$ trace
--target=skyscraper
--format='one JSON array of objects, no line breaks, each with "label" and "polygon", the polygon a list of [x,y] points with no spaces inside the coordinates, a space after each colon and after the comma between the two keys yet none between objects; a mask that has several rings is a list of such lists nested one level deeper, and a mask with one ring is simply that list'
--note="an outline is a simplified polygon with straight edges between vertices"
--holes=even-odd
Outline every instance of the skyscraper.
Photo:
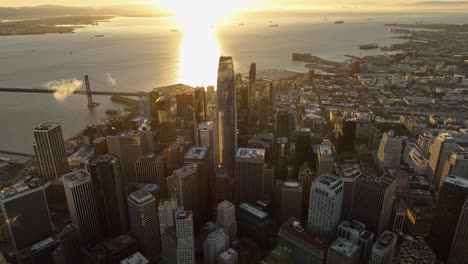
[{"label": "skyscraper", "polygon": [[91,176],[85,170],[78,170],[62,176],[72,224],[78,227],[81,241],[86,242],[96,242],[100,234],[100,229],[98,211],[95,198]]},{"label": "skyscraper", "polygon": [[0,204],[1,214],[0,218],[1,234],[2,241],[8,243],[13,250],[21,250],[47,238],[52,235],[53,230],[45,193],[47,186],[42,184],[38,179],[27,182],[22,180],[14,184],[9,188],[4,188],[0,194]]},{"label": "skyscraper", "polygon": [[386,231],[382,233],[382,234],[374,244],[372,249],[372,253],[370,259],[369,264],[393,264],[395,255],[396,248],[397,236],[394,232]]},{"label": "skyscraper", "polygon": [[353,204],[354,198],[355,187],[357,179],[361,176],[361,169],[357,168],[350,167],[350,168],[344,170],[340,172],[340,178],[343,183],[344,192],[343,193],[342,213],[341,217],[345,220],[349,220]]},{"label": "skyscraper", "polygon": [[238,148],[236,159],[234,188],[235,192],[235,197],[236,205],[245,202],[254,204],[259,200],[263,199],[263,180],[265,164],[265,149]]},{"label": "skyscraper", "polygon": [[217,226],[218,226],[224,229],[227,233],[231,241],[235,240],[237,237],[237,225],[235,215],[235,205],[230,202],[226,200],[225,200],[217,205],[217,213],[216,222]]},{"label": "skyscraper", "polygon": [[448,133],[442,133],[437,136],[434,142],[430,147],[429,168],[429,176],[428,174],[429,181],[437,186],[441,185],[441,178],[445,175],[442,175],[442,171],[446,161],[449,160],[452,151],[460,149],[460,146],[456,143],[454,138]]},{"label": "skyscraper", "polygon": [[468,195],[468,179],[463,178],[451,175],[448,175],[444,180],[439,193],[439,198],[432,225],[431,232],[428,239],[428,243],[435,252],[439,260],[446,261],[448,257],[452,242],[456,233],[457,223]]},{"label": "skyscraper", "polygon": [[198,170],[198,164],[194,163],[192,164],[188,164],[179,169],[175,170],[171,176],[167,178],[168,189],[170,190],[170,196],[176,195],[178,203],[185,209],[191,211],[191,217],[193,213],[193,215],[196,231],[202,224],[202,211],[200,200],[201,196],[199,171]]},{"label": "skyscraper", "polygon": [[253,124],[254,120],[254,115],[255,115],[254,111],[254,107],[256,102],[256,63],[251,63],[249,73],[248,97],[248,116],[249,124]]},{"label": "skyscraper", "polygon": [[205,122],[201,122],[198,127],[199,131],[199,136],[200,140],[199,141],[201,146],[205,146],[209,147],[211,154],[211,160],[213,167],[213,169],[218,167],[218,161],[217,163],[218,153],[217,143],[216,135],[217,137],[216,128],[216,124],[212,121],[209,121]]},{"label": "skyscraper", "polygon": [[56,123],[46,123],[33,129],[34,138],[35,142],[34,147],[34,151],[39,169],[40,173],[46,180],[58,178],[69,172],[68,162],[65,150],[64,142],[60,125]]},{"label": "skyscraper", "polygon": [[175,215],[176,224],[177,244],[177,264],[186,264],[195,263],[194,229],[193,224],[193,220],[191,211],[182,211],[178,210]]},{"label": "skyscraper", "polygon": [[332,244],[328,249],[327,264],[356,264],[360,263],[359,255],[360,251],[360,247],[345,238],[339,237]]},{"label": "skyscraper", "polygon": [[285,137],[289,139],[292,134],[296,129],[296,118],[295,113],[286,111],[278,111],[276,115],[276,122],[275,137]]},{"label": "skyscraper", "polygon": [[301,205],[302,197],[302,186],[298,182],[294,181],[288,181],[284,182],[279,180],[276,183],[274,201],[275,199],[275,208],[277,223],[281,224],[287,221],[292,217],[301,217],[302,204]]},{"label": "skyscraper", "polygon": [[357,179],[354,194],[353,205],[351,215],[351,217],[365,224],[369,230],[378,236],[379,235],[388,228],[394,197],[395,197],[396,181],[395,177],[388,175],[384,175],[380,177],[362,175]]},{"label": "skyscraper", "polygon": [[310,194],[308,223],[307,226],[307,231],[314,236],[325,237],[329,237],[333,236],[340,221],[343,195],[343,184],[339,177],[331,174],[324,174],[317,178],[312,184]]},{"label": "skyscraper", "polygon": [[317,150],[316,169],[316,173],[314,174],[318,177],[326,173],[327,173],[331,174],[333,171],[333,167],[335,151],[333,144],[329,140],[325,139],[318,147]]},{"label": "skyscraper", "polygon": [[378,151],[378,155],[379,167],[382,169],[397,169],[399,166],[401,161],[402,147],[402,140],[400,137],[396,137],[394,132],[395,131],[391,130],[385,133],[384,133],[380,143]]},{"label": "skyscraper", "polygon": [[310,129],[306,128],[302,128],[297,131],[296,132],[296,145],[295,143],[296,149],[296,168],[299,168],[302,164],[310,159],[311,141],[311,133]]},{"label": "skyscraper", "polygon": [[337,236],[348,240],[354,244],[360,247],[360,259],[362,263],[367,263],[371,253],[374,238],[374,234],[365,229],[365,225],[362,223],[355,220],[350,222],[348,221],[344,221],[339,224],[337,232]]},{"label": "skyscraper", "polygon": [[459,149],[460,150],[456,150],[451,153],[449,159],[445,162],[443,170],[441,176],[442,174],[441,183],[442,183],[446,175],[450,175],[449,174],[465,178],[468,178],[468,151],[463,150]]},{"label": "skyscraper", "polygon": [[449,258],[447,264],[462,264],[467,262],[468,256],[468,250],[467,252],[468,246],[468,200],[466,200],[462,208],[458,222],[455,232],[450,251]]},{"label": "skyscraper", "polygon": [[125,233],[128,229],[128,215],[125,191],[120,163],[119,159],[116,156],[108,154],[109,155],[100,156],[92,160],[90,164],[90,169],[99,217],[101,230],[103,234],[112,237]]},{"label": "skyscraper", "polygon": [[139,242],[143,254],[153,261],[156,261],[161,252],[161,238],[158,214],[158,209],[155,198],[154,196],[144,189],[140,189],[130,194],[128,198],[128,204],[130,220],[131,232],[135,235]]},{"label": "skyscraper", "polygon": [[210,232],[207,237],[203,244],[204,252],[204,264],[216,264],[216,258],[223,252],[229,248],[229,237],[223,229],[217,228]]},{"label": "skyscraper", "polygon": [[221,57],[219,61],[217,88],[217,122],[218,160],[218,164],[226,169],[231,178],[234,173],[235,161],[235,157],[237,149],[237,96],[236,83],[234,71],[234,67],[232,57]]},{"label": "skyscraper", "polygon": [[201,191],[197,194],[200,204],[199,203],[200,211],[201,212],[197,212],[202,219],[207,219],[210,211],[210,197],[211,191],[210,180],[212,165],[211,167],[210,153],[209,148],[205,146],[192,146],[186,153],[183,161],[187,164],[198,164],[198,181],[199,187],[197,188]]},{"label": "skyscraper", "polygon": [[149,154],[153,153],[153,144],[150,139],[148,133],[152,134],[149,131],[147,132],[135,130],[128,130],[120,132],[116,135],[110,136],[107,137],[107,141],[109,154],[113,154],[119,158],[123,174],[124,184],[127,188],[131,183],[136,183],[135,164],[136,160],[140,157]]},{"label": "skyscraper", "polygon": [[136,160],[135,166],[136,176],[136,182],[144,184],[157,184],[160,188],[160,194],[162,198],[167,198],[167,188],[165,172],[165,168],[164,157],[160,155],[151,154],[146,156],[142,156]]},{"label": "skyscraper", "polygon": [[238,262],[238,252],[235,250],[231,248],[229,248],[229,249],[223,252],[218,256],[217,260],[217,264],[237,264]]},{"label": "skyscraper", "polygon": [[298,178],[298,182],[302,185],[302,207],[301,220],[305,223],[307,222],[309,206],[309,203],[310,191],[313,180],[315,180],[316,176],[313,171],[310,167],[308,162],[304,162],[306,163],[303,163],[299,170]]}]

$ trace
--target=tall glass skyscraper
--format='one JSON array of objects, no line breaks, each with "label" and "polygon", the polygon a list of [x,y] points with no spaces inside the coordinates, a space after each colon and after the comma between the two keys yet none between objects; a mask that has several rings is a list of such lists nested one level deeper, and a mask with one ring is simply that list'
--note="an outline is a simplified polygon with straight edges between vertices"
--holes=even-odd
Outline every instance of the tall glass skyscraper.
[{"label": "tall glass skyscraper", "polygon": [[237,93],[233,62],[232,57],[221,57],[219,63],[217,86],[217,114],[218,138],[217,136],[218,144],[218,165],[226,169],[227,173],[232,177],[234,173],[234,168],[237,145]]}]

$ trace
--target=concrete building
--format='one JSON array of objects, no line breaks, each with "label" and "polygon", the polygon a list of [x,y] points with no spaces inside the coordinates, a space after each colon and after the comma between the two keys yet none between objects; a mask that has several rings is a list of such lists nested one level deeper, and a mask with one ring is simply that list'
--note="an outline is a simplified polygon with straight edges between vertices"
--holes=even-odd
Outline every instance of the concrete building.
[{"label": "concrete building", "polygon": [[[166,147],[163,152],[165,162],[166,170],[166,177],[172,175],[173,171],[183,166],[184,162],[184,157],[190,145],[190,142],[186,141],[182,138],[178,138],[178,140],[174,142],[173,142]],[[168,188],[168,192],[170,191]]]},{"label": "concrete building", "polygon": [[416,144],[412,143],[408,143],[405,147],[405,149],[403,155],[403,161],[418,175],[424,175],[427,173],[428,165],[428,161],[423,155],[421,150]]},{"label": "concrete building", "polygon": [[237,99],[236,78],[235,78],[233,61],[232,57],[221,57],[219,61],[217,88],[217,129],[218,165],[226,169],[227,174],[231,177],[234,173],[235,163],[235,158],[237,150]]},{"label": "concrete building", "polygon": [[379,235],[388,228],[393,203],[395,195],[396,185],[396,178],[390,175],[384,175],[380,177],[362,175],[362,176],[357,179],[353,203],[353,208],[351,213],[351,217],[365,224],[368,229],[375,234]]},{"label": "concrete building", "polygon": [[47,185],[43,185],[37,178],[27,182],[23,179],[7,187],[2,189],[0,193],[0,204],[1,214],[0,218],[1,234],[1,238],[4,243],[9,245],[12,250],[21,250],[47,238],[52,235],[53,229],[45,192]]},{"label": "concrete building", "polygon": [[199,181],[200,181],[198,168],[198,164],[192,163],[184,166],[179,169],[173,171],[173,175],[167,178],[167,182],[169,191],[171,197],[175,195],[178,202],[184,209],[192,211],[196,231],[202,224],[202,211],[200,200],[200,195],[201,191]]},{"label": "concrete building", "polygon": [[371,255],[374,237],[374,234],[365,229],[365,225],[362,223],[355,220],[351,221],[342,221],[338,227],[337,236],[348,240],[352,243],[360,247],[360,253],[359,258],[362,263],[367,263]]},{"label": "concrete building", "polygon": [[291,255],[293,259],[293,263],[324,263],[326,256],[327,250],[329,243],[314,236],[308,234],[300,224],[300,220],[297,218],[292,218],[281,226],[278,235],[278,246],[285,246],[291,249]]},{"label": "concrete building", "polygon": [[182,211],[178,210],[175,215],[176,228],[177,240],[177,264],[195,264],[195,243],[193,219],[192,212],[190,211]]},{"label": "concrete building", "polygon": [[263,149],[240,148],[237,152],[236,159],[234,188],[235,192],[235,200],[237,205],[244,202],[251,203],[255,203],[259,200],[263,199],[263,189],[265,162],[265,150]]},{"label": "concrete building", "polygon": [[154,196],[144,189],[140,189],[130,194],[128,198],[128,203],[131,232],[137,239],[143,254],[152,261],[156,261],[161,253],[161,238],[158,213],[158,209],[155,198]]},{"label": "concrete building", "polygon": [[235,205],[230,202],[226,200],[225,200],[217,205],[217,210],[216,225],[221,228],[223,228],[228,235],[231,241],[235,240],[237,237],[237,225],[235,215]]},{"label": "concrete building", "polygon": [[167,229],[175,226],[174,211],[176,207],[177,209],[177,201],[174,196],[173,199],[166,199],[160,200],[159,204],[158,205],[158,211],[160,230],[160,235],[164,234]]},{"label": "concrete building", "polygon": [[315,174],[318,177],[326,173],[333,173],[333,167],[335,151],[333,144],[328,140],[323,140],[323,142],[318,146],[317,150],[316,169]]},{"label": "concrete building", "polygon": [[444,166],[446,161],[449,160],[452,151],[460,149],[460,146],[456,143],[454,138],[448,133],[441,133],[435,140],[433,144],[431,145],[430,150],[429,167],[428,174],[428,178],[431,183],[437,186],[441,185],[441,178],[443,177],[442,172]]},{"label": "concrete building", "polygon": [[394,232],[386,231],[382,233],[382,234],[374,244],[372,249],[372,253],[370,259],[369,264],[393,264],[395,255],[396,248],[397,236]]},{"label": "concrete building", "polygon": [[380,143],[378,151],[378,155],[379,167],[382,169],[397,169],[400,165],[402,150],[402,140],[400,137],[396,137],[394,132],[395,131],[391,130],[385,133],[384,133]]},{"label": "concrete building", "polygon": [[277,223],[281,224],[293,217],[301,218],[302,204],[301,206],[302,196],[302,186],[298,182],[294,181],[288,181],[284,182],[279,180],[276,183],[274,201],[275,199],[275,207]]},{"label": "concrete building", "polygon": [[341,215],[341,219],[349,220],[353,204],[354,198],[355,187],[357,179],[362,175],[360,168],[350,167],[340,172],[340,179],[343,183],[343,199]]},{"label": "concrete building", "polygon": [[468,179],[463,178],[451,175],[446,176],[440,189],[439,196],[433,222],[431,227],[441,227],[439,228],[432,228],[429,236],[427,240],[429,244],[436,254],[438,259],[445,262],[448,258],[456,232],[457,224],[460,218],[460,212],[462,212],[465,202],[468,197]]},{"label": "concrete building", "polygon": [[128,212],[125,192],[124,181],[119,159],[113,155],[109,154],[107,155],[100,156],[90,161],[90,169],[100,222],[101,231],[103,235],[113,237],[121,234],[127,232],[129,227],[128,218]]},{"label": "concrete building", "polygon": [[109,154],[112,154],[119,158],[122,170],[124,181],[126,188],[132,183],[136,183],[135,163],[140,157],[148,154],[152,154],[154,150],[151,132],[147,132],[135,130],[128,130],[120,132],[116,135],[106,137],[107,141]]},{"label": "concrete building", "polygon": [[441,182],[443,182],[445,176],[450,174],[464,178],[468,178],[468,151],[463,150],[459,149],[461,150],[456,150],[450,154],[450,155],[449,159],[445,162],[444,167],[442,171],[442,177]]},{"label": "concrete building", "polygon": [[213,194],[213,203],[214,207],[219,203],[227,199],[232,200],[231,184],[231,180],[228,176],[225,169],[221,168],[215,174],[215,178],[214,189],[212,190]]},{"label": "concrete building", "polygon": [[328,249],[327,264],[356,264],[360,263],[360,257],[359,259],[360,251],[360,247],[345,238],[339,237],[332,244]]},{"label": "concrete building", "polygon": [[312,182],[315,180],[316,176],[310,166],[308,162],[306,162],[300,167],[298,175],[298,181],[302,186],[302,202],[301,200],[302,207],[301,218],[304,223],[307,222],[309,206],[310,189],[311,189]]},{"label": "concrete building", "polygon": [[441,131],[437,129],[433,129],[431,130],[427,130],[423,133],[418,136],[418,139],[417,144],[420,148],[422,152],[422,154],[425,158],[429,158],[430,154],[430,148],[433,143],[438,136],[440,132]]},{"label": "concrete building", "polygon": [[414,237],[406,236],[400,246],[396,259],[396,263],[401,264],[416,264],[420,263],[425,264],[436,264],[436,255],[422,237]]},{"label": "concrete building", "polygon": [[466,263],[468,256],[467,247],[468,249],[468,199],[464,204],[461,211],[458,221],[456,229],[450,250],[449,258],[447,264],[459,264]]},{"label": "concrete building", "polygon": [[268,249],[273,246],[274,239],[274,235],[273,223],[271,219],[270,214],[250,204],[246,203],[243,203],[238,206],[237,215],[238,232],[240,236],[246,236],[255,241],[258,247],[262,250]]},{"label": "concrete building", "polygon": [[203,244],[204,252],[204,264],[215,264],[218,256],[229,248],[229,237],[227,233],[222,229],[216,228],[215,230],[209,233],[206,239]]},{"label": "concrete building", "polygon": [[210,211],[211,189],[211,184],[210,180],[212,173],[211,171],[212,167],[211,165],[209,148],[205,146],[192,146],[186,153],[184,159],[185,164],[198,164],[198,188],[200,191],[198,195],[200,210],[199,214],[202,220],[208,220]]},{"label": "concrete building", "polygon": [[136,252],[138,253],[135,253],[121,261],[120,264],[148,264],[150,263],[148,259],[146,259],[140,252]]},{"label": "concrete building", "polygon": [[86,242],[96,242],[101,232],[99,220],[98,209],[93,188],[93,184],[89,173],[83,170],[78,170],[62,176],[63,181],[72,224],[78,227],[81,241]]},{"label": "concrete building", "polygon": [[320,237],[330,237],[334,235],[341,218],[341,209],[343,197],[343,182],[338,178],[340,177],[330,174],[323,174],[312,183],[310,194],[309,211],[307,230],[312,235]]},{"label": "concrete building", "polygon": [[217,264],[238,264],[238,252],[235,250],[231,248],[229,248],[229,249],[221,253],[217,258]]},{"label": "concrete building", "polygon": [[136,182],[142,184],[157,184],[160,189],[160,194],[162,198],[168,198],[167,189],[165,170],[165,164],[164,157],[161,155],[150,154],[148,155],[139,157],[135,162]]},{"label": "concrete building", "polygon": [[43,177],[48,180],[58,178],[69,172],[69,169],[65,147],[60,124],[55,123],[46,123],[33,129],[34,139],[34,152],[39,170]]}]

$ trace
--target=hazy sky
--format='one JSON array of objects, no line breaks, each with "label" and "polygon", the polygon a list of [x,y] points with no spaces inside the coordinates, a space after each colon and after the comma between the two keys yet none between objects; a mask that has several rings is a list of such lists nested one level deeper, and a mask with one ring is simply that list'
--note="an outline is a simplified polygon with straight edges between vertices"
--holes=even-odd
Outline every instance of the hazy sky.
[{"label": "hazy sky", "polygon": [[[317,4],[330,6],[337,5],[373,5],[390,4],[405,3],[418,2],[418,0],[410,0],[406,1],[398,0],[247,0],[239,0],[242,2],[252,5],[253,1],[255,5],[274,6],[283,6],[290,5],[294,6],[299,5],[317,5]],[[142,3],[157,3],[159,0],[82,0],[78,1],[66,0],[0,0],[0,6],[31,6],[47,4],[66,5],[74,6],[83,5],[90,6],[117,5],[131,3],[139,4]],[[186,0],[189,1],[197,1],[195,0]]]}]

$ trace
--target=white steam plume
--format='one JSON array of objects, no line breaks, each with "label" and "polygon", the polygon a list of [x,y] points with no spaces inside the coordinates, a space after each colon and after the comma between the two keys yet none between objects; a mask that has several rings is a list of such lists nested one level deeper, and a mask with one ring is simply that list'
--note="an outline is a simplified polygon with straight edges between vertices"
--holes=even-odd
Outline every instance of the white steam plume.
[{"label": "white steam plume", "polygon": [[82,86],[83,82],[83,81],[76,79],[67,79],[65,80],[56,80],[48,82],[44,85],[47,89],[52,90],[57,90],[54,94],[54,98],[59,101],[65,101],[67,97],[67,96],[71,95],[75,91]]},{"label": "white steam plume", "polygon": [[116,79],[114,79],[110,73],[107,73],[107,83],[112,86],[116,86],[117,82]]}]

